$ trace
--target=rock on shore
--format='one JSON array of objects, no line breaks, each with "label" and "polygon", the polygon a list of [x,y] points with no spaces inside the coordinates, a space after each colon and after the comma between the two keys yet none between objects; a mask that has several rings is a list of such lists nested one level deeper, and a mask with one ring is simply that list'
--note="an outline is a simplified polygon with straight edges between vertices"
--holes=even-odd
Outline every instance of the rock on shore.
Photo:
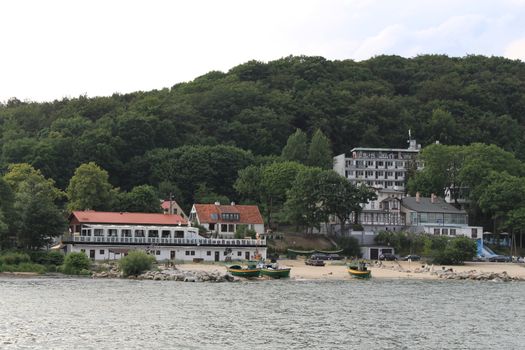
[{"label": "rock on shore", "polygon": [[476,270],[473,270],[461,272],[455,272],[451,269],[446,270],[439,270],[431,272],[431,275],[435,275],[440,278],[446,279],[463,280],[469,280],[492,281],[504,282],[517,281],[523,281],[524,279],[520,277],[514,277],[510,276],[504,271],[500,273],[490,272],[480,272]]},{"label": "rock on shore", "polygon": [[[172,281],[197,282],[230,282],[236,279],[228,273],[221,273],[220,271],[216,270],[210,272],[204,271],[184,271],[173,268],[164,268],[164,269],[152,271],[147,271],[137,276],[128,276],[128,279],[145,280]],[[122,277],[122,273],[117,269],[112,269],[110,270],[97,273],[93,273],[92,278],[118,278]]]}]

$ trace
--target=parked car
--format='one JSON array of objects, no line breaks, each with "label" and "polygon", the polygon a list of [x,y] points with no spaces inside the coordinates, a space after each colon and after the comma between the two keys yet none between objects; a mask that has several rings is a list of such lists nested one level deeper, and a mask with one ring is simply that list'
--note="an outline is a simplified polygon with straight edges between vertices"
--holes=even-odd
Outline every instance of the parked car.
[{"label": "parked car", "polygon": [[421,257],[417,255],[408,255],[400,259],[403,261],[409,261],[407,260],[416,261],[420,261],[421,259]]},{"label": "parked car", "polygon": [[344,257],[338,254],[329,254],[328,256],[329,260],[342,260],[343,258]]},{"label": "parked car", "polygon": [[325,264],[324,260],[316,259],[309,259],[305,260],[305,262],[306,265],[317,266],[325,266]]},{"label": "parked car", "polygon": [[379,255],[379,260],[392,261],[394,261],[398,259],[394,254],[390,253],[384,253]]},{"label": "parked car", "polygon": [[310,258],[312,260],[330,260],[328,255],[327,254],[317,253],[316,254],[312,254]]},{"label": "parked car", "polygon": [[511,262],[512,260],[513,259],[509,256],[499,255],[495,255],[490,257],[489,257],[488,261],[491,262]]}]

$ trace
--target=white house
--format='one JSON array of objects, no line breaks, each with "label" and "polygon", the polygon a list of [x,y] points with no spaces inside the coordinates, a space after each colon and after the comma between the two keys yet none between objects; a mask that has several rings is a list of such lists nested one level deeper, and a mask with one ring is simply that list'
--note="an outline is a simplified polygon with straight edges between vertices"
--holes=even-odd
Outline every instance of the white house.
[{"label": "white house", "polygon": [[260,234],[264,234],[264,222],[257,205],[236,205],[234,202],[229,205],[222,205],[217,202],[213,204],[194,204],[190,213],[190,221],[194,222],[205,227],[213,235],[219,237],[233,237],[238,228],[242,225]]}]

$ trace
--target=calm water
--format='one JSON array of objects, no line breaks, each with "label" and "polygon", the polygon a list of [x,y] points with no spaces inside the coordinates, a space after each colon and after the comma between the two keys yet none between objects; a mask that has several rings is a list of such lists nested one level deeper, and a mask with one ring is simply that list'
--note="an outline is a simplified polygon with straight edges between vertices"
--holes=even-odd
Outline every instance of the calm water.
[{"label": "calm water", "polygon": [[525,303],[524,298],[525,284],[460,281],[377,280],[365,281],[352,280],[335,282],[289,281],[271,281],[215,284],[174,282],[43,278],[39,279],[0,279],[0,349],[7,349],[137,349],[350,349],[517,349],[525,347]]}]

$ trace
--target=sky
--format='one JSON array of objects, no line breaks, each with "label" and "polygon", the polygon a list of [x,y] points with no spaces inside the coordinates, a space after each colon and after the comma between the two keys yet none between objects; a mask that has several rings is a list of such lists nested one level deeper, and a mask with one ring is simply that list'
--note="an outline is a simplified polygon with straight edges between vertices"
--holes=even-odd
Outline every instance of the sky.
[{"label": "sky", "polygon": [[322,56],[331,60],[353,59],[358,61],[382,54],[392,54],[409,57],[425,54],[445,54],[452,56],[479,54],[525,60],[525,0],[260,0],[86,0],[1,0],[0,5],[0,102],[5,102],[10,98],[40,102],[86,95],[90,97],[149,90],[170,87],[177,83],[191,80],[213,70],[226,71],[249,60],[268,61],[291,55]]}]

